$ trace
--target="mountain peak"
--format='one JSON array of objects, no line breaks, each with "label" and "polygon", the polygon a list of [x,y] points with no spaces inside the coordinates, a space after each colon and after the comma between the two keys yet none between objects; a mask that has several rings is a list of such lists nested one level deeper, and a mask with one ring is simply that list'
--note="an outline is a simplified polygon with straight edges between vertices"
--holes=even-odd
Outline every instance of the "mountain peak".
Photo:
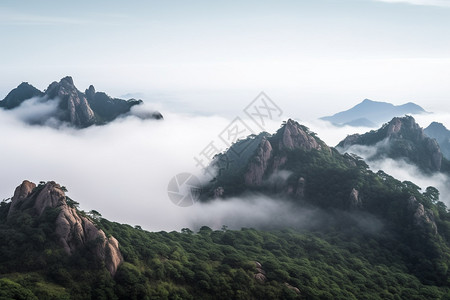
[{"label": "mountain peak", "polygon": [[23,83],[19,84],[17,88],[19,88],[19,89],[32,87],[32,85],[31,85],[27,82],[21,82]]},{"label": "mountain peak", "polygon": [[62,78],[59,82],[55,81],[51,83],[45,91],[46,95],[50,98],[54,98],[59,97],[61,98],[62,94],[66,94],[70,91],[74,92],[78,90],[77,89],[74,84],[72,77],[68,76]]},{"label": "mountain peak", "polygon": [[[103,125],[114,120],[121,115],[130,115],[131,106],[143,104],[143,100],[126,100],[113,98],[102,92],[97,92],[92,84],[83,93],[77,89],[71,76],[62,77],[59,82],[55,81],[50,84],[44,93],[25,82],[22,83],[8,94],[4,100],[0,101],[0,108],[13,109],[19,106],[24,102],[34,97],[42,97],[40,103],[52,100],[58,101],[58,106],[53,113],[45,118],[39,119],[38,124],[46,124],[48,118],[52,118],[63,123],[68,123],[73,126],[79,128],[84,128],[93,125]],[[142,119],[163,119],[162,115],[158,112],[149,111],[132,114]]]},{"label": "mountain peak", "polygon": [[336,146],[340,148],[344,151],[351,151],[350,147],[354,145],[373,146],[376,153],[367,158],[369,160],[376,160],[382,157],[388,157],[394,159],[403,159],[417,165],[418,167],[427,172],[436,172],[441,170],[444,160],[438,143],[434,140],[425,135],[423,129],[417,124],[412,116],[406,116],[402,117],[395,117],[389,122],[383,125],[380,129],[362,134],[356,134],[348,136]]},{"label": "mountain peak", "polygon": [[72,85],[74,85],[73,78],[71,76],[67,76],[63,78],[60,81],[60,83],[64,83],[62,82]]},{"label": "mountain peak", "polygon": [[[251,136],[232,145],[227,152],[218,155],[212,166],[222,169],[217,178],[217,182],[228,182],[221,194],[227,196],[235,192],[235,188],[230,188],[228,180],[238,180],[237,186],[243,188],[242,182],[246,187],[255,188],[263,186],[271,175],[286,167],[289,163],[289,157],[294,153],[302,153],[307,156],[314,152],[323,152],[326,156],[331,155],[332,151],[328,146],[305,127],[291,118],[281,124],[283,125],[273,135],[263,132],[256,136]],[[298,177],[292,191],[297,190],[297,185],[302,186],[302,182]],[[223,170],[221,164],[225,161],[234,162],[227,164],[227,170]],[[298,195],[302,195],[301,187],[298,191]],[[222,186],[216,186],[217,189],[222,190]],[[234,175],[239,173],[239,177]]]},{"label": "mountain peak", "polygon": [[387,137],[396,134],[397,136],[400,132],[404,133],[408,132],[410,134],[414,134],[420,137],[423,137],[423,131],[421,127],[416,123],[414,118],[411,116],[407,115],[403,117],[396,117],[391,120],[388,124]]},{"label": "mountain peak", "polygon": [[382,124],[388,121],[394,117],[403,116],[407,114],[418,114],[426,112],[423,108],[413,103],[409,102],[405,104],[397,106],[387,102],[382,102],[365,99],[363,101],[348,110],[337,113],[331,116],[322,117],[321,120],[329,121],[335,125],[342,126],[346,125],[351,126],[374,127]]},{"label": "mountain peak", "polygon": [[72,255],[82,249],[88,250],[99,260],[104,262],[106,268],[112,276],[116,273],[118,266],[124,261],[117,241],[113,236],[108,238],[102,230],[97,228],[93,221],[78,211],[75,202],[65,195],[65,188],[53,181],[48,182],[37,185],[29,181],[25,180],[22,184],[17,187],[11,200],[11,204],[7,216],[8,223],[12,224],[23,214],[27,214],[33,218],[40,219],[48,209],[55,210],[57,216],[54,222],[55,226],[55,234],[61,246],[65,250],[68,255]]},{"label": "mountain peak", "polygon": [[433,122],[426,128],[431,128],[443,130],[447,130],[448,129],[444,126],[445,125],[439,122]]},{"label": "mountain peak", "polygon": [[7,109],[13,109],[19,106],[24,101],[31,98],[35,97],[39,97],[43,96],[43,93],[27,82],[23,82],[10,92],[8,94],[0,103],[0,107]]},{"label": "mountain peak", "polygon": [[75,87],[72,77],[68,76],[61,79],[59,83],[53,82],[46,91],[46,94],[51,100],[56,98],[60,100],[59,109],[63,111],[62,120],[68,122],[73,125],[80,128],[91,126],[96,122],[95,114],[88,102],[84,94],[83,94]]},{"label": "mountain peak", "polygon": [[90,85],[88,89],[89,92],[91,93],[95,93],[96,91],[94,86],[92,85]]},{"label": "mountain peak", "polygon": [[94,98],[95,98],[96,91],[93,85],[90,85],[88,89],[85,90],[85,94],[88,100],[88,101]]},{"label": "mountain peak", "polygon": [[289,120],[278,130],[276,135],[279,137],[278,149],[288,149],[290,150],[302,148],[308,150],[314,149],[319,150],[321,149],[321,146],[314,136],[311,135],[308,128],[291,119],[287,119]]}]

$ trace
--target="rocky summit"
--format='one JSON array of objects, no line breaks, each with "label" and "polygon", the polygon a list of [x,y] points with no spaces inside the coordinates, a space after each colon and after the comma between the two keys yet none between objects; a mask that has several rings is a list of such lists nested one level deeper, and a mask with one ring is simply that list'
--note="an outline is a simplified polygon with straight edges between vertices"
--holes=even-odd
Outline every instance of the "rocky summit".
[{"label": "rocky summit", "polygon": [[[362,224],[351,220],[353,215],[363,216],[377,219],[373,223],[379,222],[385,224],[385,229],[400,236],[408,236],[408,240],[426,244],[438,240],[443,228],[439,228],[436,220],[437,212],[432,209],[433,203],[437,203],[439,192],[433,187],[428,187],[425,192],[411,182],[401,182],[381,171],[374,173],[361,158],[347,153],[341,154],[337,149],[328,146],[318,137],[306,127],[289,118],[275,134],[262,133],[257,136],[251,136],[234,144],[225,152],[217,156],[209,168],[216,169],[217,175],[203,188],[202,201],[224,201],[237,197],[249,202],[262,196],[268,197],[279,203],[288,203],[299,215],[306,209],[319,210],[327,214],[326,222],[314,221],[320,223],[319,228],[330,226],[358,227]],[[375,134],[382,140],[387,137],[394,139],[409,138],[417,143],[422,143],[425,150],[439,154],[435,141],[424,136],[421,130],[411,117],[397,118],[383,127],[383,131]],[[430,154],[429,166],[439,167],[440,160],[433,161],[434,156]],[[417,244],[407,244],[415,251],[422,247]],[[289,226],[295,226],[295,219]]]},{"label": "rocky summit", "polygon": [[[96,92],[94,86],[91,85],[84,93],[78,90],[75,85],[72,77],[68,76],[63,78],[58,82],[52,82],[43,93],[28,83],[23,83],[9,93],[0,103],[0,107],[7,110],[17,109],[24,102],[33,98],[38,98],[40,103],[44,103],[53,100],[57,100],[58,104],[54,112],[50,115],[37,120],[37,124],[47,124],[52,119],[72,126],[78,128],[84,128],[93,125],[102,125],[110,122],[120,116],[124,116],[131,113],[131,107],[141,105],[144,101],[133,99],[125,100],[111,97],[103,92]],[[141,112],[134,114],[141,119],[162,119],[163,117],[158,111],[151,112]]]},{"label": "rocky summit", "polygon": [[[218,175],[215,181],[217,184],[216,188],[221,191],[220,195],[229,195],[247,188],[260,188],[268,185],[271,177],[284,176],[286,168],[292,161],[290,154],[299,151],[307,153],[318,152],[322,152],[332,155],[332,150],[322,141],[310,132],[308,128],[291,119],[287,120],[273,136],[267,133],[262,133],[257,136],[251,136],[232,145],[228,151],[218,155],[211,167],[218,169]],[[303,195],[304,178],[300,177],[285,187],[289,194]],[[243,184],[234,181],[240,180]],[[220,186],[221,182],[225,186]]]},{"label": "rocky summit", "polygon": [[41,183],[37,186],[31,182],[26,180],[16,188],[7,214],[7,219],[8,223],[13,223],[25,213],[33,218],[37,220],[43,218],[44,213],[52,210],[56,212],[56,217],[54,223],[54,234],[61,246],[68,255],[73,255],[78,253],[83,250],[87,251],[99,261],[103,263],[111,275],[115,274],[123,259],[118,242],[113,236],[107,237],[101,229],[98,229],[93,220],[88,217],[81,214],[73,205],[73,201],[65,195],[64,188],[54,182]]},{"label": "rocky summit", "polygon": [[374,148],[374,154],[367,158],[369,160],[374,160],[386,157],[394,159],[402,159],[408,162],[416,165],[425,172],[435,172],[442,171],[447,172],[449,168],[449,162],[443,157],[438,142],[434,139],[427,136],[424,131],[415,121],[413,117],[409,116],[403,117],[396,117],[376,131],[371,131],[364,134],[357,134],[349,135],[336,146],[342,151],[351,151],[351,147],[355,145],[369,146]]}]

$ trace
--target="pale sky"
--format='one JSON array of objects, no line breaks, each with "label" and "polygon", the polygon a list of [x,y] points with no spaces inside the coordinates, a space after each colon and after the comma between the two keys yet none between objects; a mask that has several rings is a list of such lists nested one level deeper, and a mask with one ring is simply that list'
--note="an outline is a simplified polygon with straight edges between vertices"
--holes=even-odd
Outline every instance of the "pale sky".
[{"label": "pale sky", "polygon": [[67,1],[1,0],[0,5],[0,99],[21,82],[26,81],[44,90],[49,83],[67,75],[73,76],[78,89],[83,90],[91,84],[113,96],[137,93],[147,101],[160,103],[163,109],[206,114],[236,114],[246,102],[250,102],[260,91],[264,91],[293,117],[322,116],[349,108],[366,98],[398,104],[412,101],[431,111],[443,110],[449,113],[450,81],[450,0],[382,0],[224,1]]}]

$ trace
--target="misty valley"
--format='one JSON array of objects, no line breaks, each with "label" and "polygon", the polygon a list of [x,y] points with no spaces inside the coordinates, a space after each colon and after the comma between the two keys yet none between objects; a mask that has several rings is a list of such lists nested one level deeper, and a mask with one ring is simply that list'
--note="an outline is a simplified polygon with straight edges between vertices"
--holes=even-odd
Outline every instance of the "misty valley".
[{"label": "misty valley", "polygon": [[[0,101],[0,140],[9,142],[2,146],[3,181],[0,192],[4,198],[0,205],[0,299],[450,299],[450,212],[447,206],[450,202],[450,132],[440,120],[418,125],[434,115],[413,103],[397,106],[367,99],[348,110],[307,123],[288,117],[278,120],[266,120],[266,127],[250,134],[241,136],[212,156],[203,169],[196,166],[192,158],[198,152],[204,153],[218,133],[221,139],[236,120],[250,128],[253,114],[232,121],[224,117],[187,115],[158,110],[141,100],[113,98],[91,86],[84,92],[78,91],[71,76],[54,82],[43,92],[27,83],[21,84]],[[326,143],[337,138],[341,140],[334,146]]]}]

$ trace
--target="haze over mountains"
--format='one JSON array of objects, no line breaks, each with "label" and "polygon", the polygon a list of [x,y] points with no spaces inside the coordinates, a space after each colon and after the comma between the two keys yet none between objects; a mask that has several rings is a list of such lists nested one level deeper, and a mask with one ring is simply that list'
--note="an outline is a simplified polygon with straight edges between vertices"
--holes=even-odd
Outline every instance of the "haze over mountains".
[{"label": "haze over mountains", "polygon": [[40,91],[28,83],[24,82],[10,92],[0,103],[0,107],[6,110],[17,112],[23,119],[26,123],[34,125],[45,125],[56,127],[67,124],[76,128],[85,128],[94,125],[103,125],[112,121],[121,116],[132,114],[143,119],[162,119],[162,115],[158,112],[144,111],[134,111],[133,108],[141,105],[144,101],[132,99],[128,100],[113,98],[102,92],[97,92],[92,84],[83,94],[77,89],[71,77],[68,76],[63,78],[58,82],[52,82],[44,92]]},{"label": "haze over mountains", "polygon": [[[223,218],[221,204],[255,203],[254,210],[245,212],[250,220],[269,204],[273,204],[269,213],[257,223],[251,223],[254,229],[230,230],[224,225],[220,231],[202,225],[196,232],[186,227],[179,232],[148,232],[137,226],[115,223],[103,218],[98,211],[83,212],[77,203],[66,195],[66,188],[53,182],[42,182],[38,185],[25,181],[17,188],[12,199],[0,203],[0,240],[9,242],[7,247],[0,247],[0,296],[31,299],[78,299],[95,298],[118,299],[172,298],[193,299],[322,299],[335,299],[345,295],[345,299],[371,298],[378,299],[396,297],[425,299],[440,298],[449,293],[448,282],[450,215],[445,204],[439,200],[439,191],[432,186],[423,190],[409,181],[399,181],[383,171],[373,172],[361,158],[348,154],[342,154],[326,144],[306,127],[289,118],[274,134],[263,132],[241,140],[216,157],[210,168],[217,169],[217,177],[204,186],[202,200],[195,208],[214,205],[220,209],[207,211],[206,217],[219,220],[225,225],[233,221],[233,214]],[[392,135],[418,138],[426,144],[427,138],[408,133],[421,131],[409,117],[400,125],[393,120]],[[121,206],[130,206],[130,201],[122,201]],[[432,152],[423,155],[434,157]]]},{"label": "haze over mountains", "polygon": [[355,134],[349,135],[338,144],[337,149],[340,151],[355,154],[363,158],[374,171],[381,170],[386,172],[398,179],[405,181],[411,181],[418,185],[423,189],[431,185],[435,187],[440,191],[442,200],[446,203],[450,203],[450,163],[436,139],[429,137],[412,116],[406,116],[404,117],[396,117],[377,130],[373,130],[362,134]]},{"label": "haze over mountains", "polygon": [[339,112],[331,116],[322,117],[321,119],[330,122],[335,125],[340,126],[369,127],[376,127],[390,120],[394,117],[400,117],[409,114],[422,114],[427,112],[423,108],[418,105],[411,102],[401,105],[396,106],[390,103],[384,102],[380,102],[366,99],[348,110],[341,112]]},{"label": "haze over mountains", "polygon": [[[4,139],[13,142],[4,145],[5,166],[15,178],[28,176],[67,177],[75,187],[76,200],[102,211],[116,210],[123,223],[130,219],[146,228],[168,228],[182,231],[150,233],[137,226],[120,224],[106,220],[96,211],[83,212],[65,192],[65,188],[51,181],[36,185],[26,181],[21,184],[12,200],[5,200],[0,206],[0,237],[12,246],[0,249],[3,259],[0,269],[7,276],[0,279],[1,293],[23,293],[43,298],[94,298],[101,294],[110,299],[144,298],[149,295],[188,299],[268,298],[298,299],[307,298],[356,298],[377,295],[427,298],[431,294],[442,296],[447,293],[447,282],[449,215],[444,201],[448,194],[430,174],[443,174],[446,164],[444,157],[439,161],[439,144],[426,136],[412,117],[397,117],[377,131],[361,134],[376,143],[390,144],[385,149],[398,149],[405,160],[422,168],[421,172],[432,179],[428,185],[393,177],[389,168],[375,170],[360,157],[340,152],[327,144],[308,128],[292,119],[274,126],[273,134],[262,132],[240,140],[217,156],[212,166],[218,176],[204,186],[201,202],[190,208],[173,207],[166,196],[167,180],[177,173],[177,166],[183,169],[192,161],[192,151],[203,149],[209,140],[229,124],[229,120],[210,117],[190,117],[167,114],[166,121],[154,123],[130,118],[70,134],[73,130],[50,130],[43,127],[20,126],[12,121],[10,137],[6,135],[9,114],[26,107],[27,100],[1,112]],[[70,81],[64,79],[43,94],[25,85],[24,94],[41,99],[54,94],[53,90],[71,91]],[[108,112],[103,106],[94,108],[98,93],[91,87],[82,93],[92,110],[103,116]],[[43,132],[51,142],[23,155],[14,155],[29,146],[41,142]],[[379,159],[387,159],[392,152],[380,152]],[[19,264],[17,256],[32,258]],[[326,283],[314,282],[316,276]],[[54,145],[64,145],[64,152]],[[160,209],[167,202],[168,210]],[[256,228],[238,231],[242,227]]]},{"label": "haze over mountains", "polygon": [[[429,205],[439,200],[439,192],[433,187],[428,187],[422,191],[419,187],[408,181],[399,181],[382,171],[372,172],[362,159],[349,154],[341,154],[335,149],[328,146],[306,127],[290,119],[274,134],[263,133],[238,142],[227,151],[218,156],[210,167],[217,169],[217,177],[204,187],[203,201],[226,201],[235,197],[251,200],[259,195],[268,195],[281,203],[286,201],[296,207],[307,210],[316,219],[305,224],[298,213],[298,225],[304,228],[324,228],[328,226],[336,226],[342,229],[342,218],[366,231],[386,232],[403,237],[402,241],[418,254],[418,245],[429,242],[424,240],[431,238],[433,245],[437,241],[432,237],[443,233],[435,223],[436,211]],[[424,136],[421,130],[410,116],[403,119],[394,119],[386,130],[392,137],[419,142],[418,149],[425,148],[420,157],[424,162],[423,166],[438,171],[443,167],[442,157],[437,157],[440,152],[436,141]],[[329,214],[325,218],[310,210],[318,209]],[[408,150],[411,145],[404,143],[402,149],[399,141],[397,149]],[[284,216],[282,220],[290,220],[290,226],[295,226],[295,220]],[[405,155],[410,155],[418,150],[413,149]],[[446,256],[447,250],[441,253],[441,258]],[[429,274],[438,274],[436,269]],[[385,132],[381,129],[379,135]]]},{"label": "haze over mountains", "polygon": [[0,112],[0,300],[325,300],[450,300],[450,161],[447,156],[450,121],[450,34],[450,0],[178,1],[4,1],[0,3],[1,60]]}]

